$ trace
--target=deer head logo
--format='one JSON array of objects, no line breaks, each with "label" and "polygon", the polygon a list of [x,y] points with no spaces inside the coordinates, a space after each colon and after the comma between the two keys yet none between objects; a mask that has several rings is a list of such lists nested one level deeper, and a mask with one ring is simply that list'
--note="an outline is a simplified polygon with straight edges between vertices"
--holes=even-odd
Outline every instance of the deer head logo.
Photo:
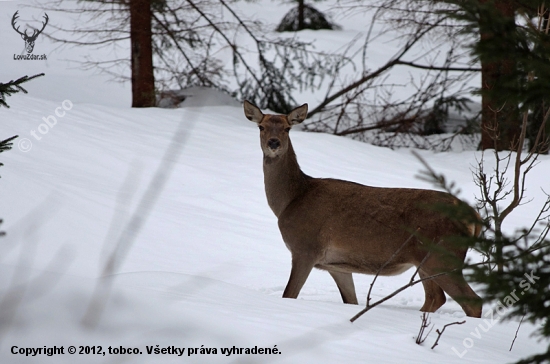
[{"label": "deer head logo", "polygon": [[16,27],[16,21],[18,17],[18,11],[12,16],[12,26],[15,31],[21,35],[25,42],[25,47],[28,54],[32,53],[34,46],[36,40],[39,34],[41,34],[47,24],[49,19],[46,13],[44,15],[45,21],[42,27],[39,31],[36,29],[33,30],[33,34],[29,36],[26,28],[24,32],[19,31],[19,26]]}]

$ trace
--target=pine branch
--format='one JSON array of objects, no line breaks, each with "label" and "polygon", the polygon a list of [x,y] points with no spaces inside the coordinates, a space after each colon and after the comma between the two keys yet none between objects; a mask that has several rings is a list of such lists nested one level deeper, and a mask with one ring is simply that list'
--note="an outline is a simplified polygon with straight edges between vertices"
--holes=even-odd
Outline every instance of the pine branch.
[{"label": "pine branch", "polygon": [[[0,142],[0,153],[1,153],[12,148],[13,143],[12,142],[12,141],[19,136],[16,135]],[[6,233],[0,232],[0,236],[4,235]],[[3,166],[3,163],[0,163],[0,166]],[[0,220],[0,224],[2,221],[3,220]]]},{"label": "pine branch", "polygon": [[12,141],[19,136],[17,135],[15,136],[14,136],[2,141],[0,141],[0,153],[4,151],[9,150],[11,149],[13,144]]},{"label": "pine branch", "polygon": [[40,77],[45,75],[44,73],[40,73],[33,76],[24,76],[14,81],[13,80],[5,84],[0,82],[0,106],[4,106],[9,108],[9,105],[5,102],[6,95],[11,96],[14,94],[19,92],[28,93],[27,90],[22,87],[21,84],[25,83],[35,78]]}]

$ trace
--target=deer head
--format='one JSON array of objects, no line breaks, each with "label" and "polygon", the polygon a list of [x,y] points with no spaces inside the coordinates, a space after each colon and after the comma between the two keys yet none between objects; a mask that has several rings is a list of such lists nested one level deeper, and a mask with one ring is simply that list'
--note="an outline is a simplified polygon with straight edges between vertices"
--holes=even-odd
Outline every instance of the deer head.
[{"label": "deer head", "polygon": [[18,15],[18,11],[12,16],[12,26],[15,31],[20,34],[25,42],[25,47],[28,54],[32,53],[36,39],[38,36],[44,29],[47,24],[49,19],[47,14],[44,15],[45,21],[42,27],[39,31],[36,29],[33,30],[33,34],[29,36],[26,29],[23,34],[19,29],[18,25],[16,29],[16,23],[15,25],[16,20],[19,16]]},{"label": "deer head", "polygon": [[289,132],[292,126],[296,125],[304,121],[307,115],[308,105],[305,104],[292,110],[288,115],[264,115],[258,107],[247,101],[244,101],[244,106],[245,116],[251,121],[256,123],[260,130],[260,138],[262,150],[266,157],[274,158],[282,155],[287,152],[289,143]]}]

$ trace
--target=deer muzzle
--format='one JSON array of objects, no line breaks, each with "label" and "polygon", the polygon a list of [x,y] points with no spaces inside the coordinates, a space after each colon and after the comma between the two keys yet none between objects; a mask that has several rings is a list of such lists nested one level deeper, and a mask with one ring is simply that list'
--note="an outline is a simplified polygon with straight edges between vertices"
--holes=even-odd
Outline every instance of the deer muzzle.
[{"label": "deer muzzle", "polygon": [[268,140],[267,145],[270,149],[274,151],[280,148],[281,144],[280,140],[275,138],[272,138]]}]

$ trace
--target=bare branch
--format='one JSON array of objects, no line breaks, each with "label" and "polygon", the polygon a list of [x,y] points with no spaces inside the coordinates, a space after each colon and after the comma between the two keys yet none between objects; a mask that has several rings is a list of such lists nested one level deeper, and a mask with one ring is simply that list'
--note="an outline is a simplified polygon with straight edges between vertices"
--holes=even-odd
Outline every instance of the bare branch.
[{"label": "bare branch", "polygon": [[367,302],[366,304],[368,308],[371,298],[371,294],[373,286],[376,280],[385,267],[390,263],[405,246],[415,235],[420,229],[421,228],[417,228],[417,230],[410,235],[408,239],[406,239],[404,243],[398,248],[382,266],[380,266],[375,275],[370,285],[367,296]]},{"label": "bare branch", "polygon": [[515,335],[510,347],[509,351],[512,351],[513,346],[518,335],[518,333],[522,323],[525,316],[524,314],[521,319],[519,325],[518,323],[518,327],[515,333]]},{"label": "bare branch", "polygon": [[415,341],[418,345],[422,344],[427,338],[431,332],[433,328],[433,324],[427,334],[424,337],[424,330],[430,326],[431,322],[429,319],[429,313],[423,312],[421,316],[421,325],[419,331],[419,332]]},{"label": "bare branch", "polygon": [[404,65],[409,66],[415,68],[429,70],[445,71],[445,72],[449,71],[470,72],[480,72],[482,68],[460,67],[451,67],[445,66],[441,67],[429,65],[423,65],[417,64],[413,62],[410,62],[398,60],[395,64],[398,65]]},{"label": "bare branch", "polygon": [[460,325],[465,323],[466,321],[464,320],[460,322],[455,322],[444,325],[444,326],[440,332],[439,329],[436,329],[436,333],[438,333],[438,336],[431,349],[434,349],[438,344],[440,338],[447,327],[453,325]]},{"label": "bare branch", "polygon": [[373,72],[362,77],[358,80],[337,92],[327,97],[318,105],[308,113],[308,118],[310,118],[324,109],[329,104],[333,101],[370,80],[377,77],[395,65],[423,36],[434,28],[437,24],[437,23],[419,32],[410,40],[405,45],[398,53],[383,66]]}]

